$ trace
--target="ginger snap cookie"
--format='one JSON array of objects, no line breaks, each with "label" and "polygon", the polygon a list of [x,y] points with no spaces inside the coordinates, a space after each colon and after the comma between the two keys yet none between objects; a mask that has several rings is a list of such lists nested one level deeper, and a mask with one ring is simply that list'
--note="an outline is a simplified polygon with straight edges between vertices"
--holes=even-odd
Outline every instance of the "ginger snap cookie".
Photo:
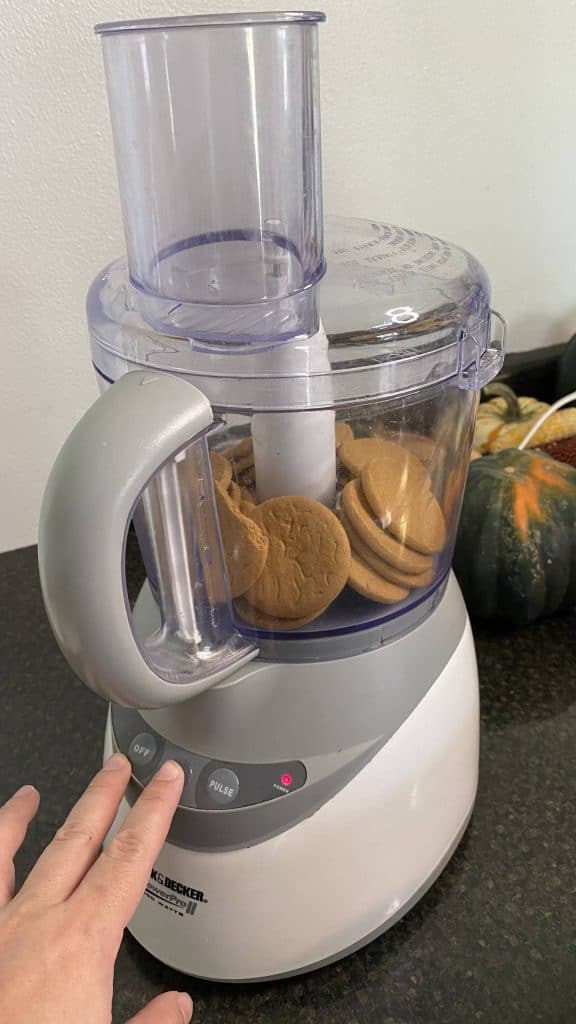
[{"label": "ginger snap cookie", "polygon": [[374,436],[378,438],[396,443],[416,456],[423,464],[427,469],[434,458],[437,450],[437,444],[431,437],[410,431],[406,431],[399,427],[395,430],[383,425],[377,424],[374,430]]},{"label": "ginger snap cookie", "polygon": [[438,445],[433,439],[426,436],[414,433],[401,434],[400,442],[419,459],[425,467],[429,468],[437,456]]},{"label": "ginger snap cookie", "polygon": [[418,458],[405,448],[395,442],[379,438],[370,437],[346,441],[340,446],[338,453],[340,460],[354,477],[359,477],[367,464],[375,458],[388,463],[391,471],[397,476],[408,475],[412,478],[420,480],[423,485],[429,486],[430,478],[425,468]]},{"label": "ginger snap cookie", "polygon": [[245,472],[251,469],[254,470],[254,456],[248,455],[241,458],[233,459],[233,470],[237,479],[240,479]]},{"label": "ginger snap cookie", "polygon": [[210,453],[210,459],[214,481],[222,486],[225,491],[228,487],[232,478],[232,466],[229,460],[220,453],[214,451]]},{"label": "ginger snap cookie", "polygon": [[230,482],[228,489],[228,494],[231,499],[236,506],[240,506],[240,505],[243,500],[243,491],[241,487],[232,479]]},{"label": "ginger snap cookie", "polygon": [[244,596],[235,600],[235,608],[239,615],[246,623],[259,629],[274,631],[286,631],[296,629],[308,624],[321,616],[326,609],[324,608],[309,615],[294,619],[276,618],[260,611],[248,602]]},{"label": "ginger snap cookie", "polygon": [[216,502],[232,598],[243,595],[256,581],[263,571],[266,563],[269,545],[267,536],[251,517],[245,516],[232,500],[221,484],[215,483]]},{"label": "ginger snap cookie", "polygon": [[347,516],[343,513],[342,522],[350,541],[352,551],[370,568],[385,579],[403,588],[416,589],[427,586],[431,583],[434,575],[432,566],[424,572],[417,574],[411,574],[400,571],[378,556],[358,534],[352,526]]},{"label": "ginger snap cookie", "polygon": [[354,434],[350,424],[344,421],[337,421],[335,425],[335,433],[336,445],[337,451],[344,442],[354,440]]},{"label": "ginger snap cookie", "polygon": [[432,555],[440,551],[446,542],[446,530],[444,518],[440,505],[426,484],[419,470],[410,463],[393,462],[387,458],[378,457],[370,461],[363,469],[361,475],[362,488],[373,514],[383,527],[389,529],[396,539],[423,554]]},{"label": "ginger snap cookie", "polygon": [[227,458],[232,463],[233,473],[236,482],[241,483],[242,476],[248,471],[254,472],[254,457],[253,442],[251,437],[247,437],[236,444],[226,449],[224,453]]},{"label": "ginger snap cookie", "polygon": [[265,568],[245,596],[257,609],[274,618],[299,618],[318,614],[336,598],[345,585],[349,572],[351,553],[347,535],[334,513],[318,501],[302,496],[274,497],[255,507],[250,517],[268,537],[269,547]]},{"label": "ginger snap cookie", "polygon": [[355,531],[371,549],[377,555],[396,569],[409,574],[419,574],[430,571],[433,562],[431,557],[412,550],[401,543],[387,532],[376,520],[364,496],[360,480],[355,479],[350,481],[344,488],[342,495],[343,510]]},{"label": "ginger snap cookie", "polygon": [[380,603],[391,604],[401,601],[408,596],[409,590],[385,579],[362,561],[356,554],[352,552],[350,571],[348,581],[349,586],[364,597]]},{"label": "ginger snap cookie", "polygon": [[238,461],[247,457],[250,456],[253,463],[253,442],[251,437],[247,437],[226,449],[223,453],[225,457],[232,461]]}]

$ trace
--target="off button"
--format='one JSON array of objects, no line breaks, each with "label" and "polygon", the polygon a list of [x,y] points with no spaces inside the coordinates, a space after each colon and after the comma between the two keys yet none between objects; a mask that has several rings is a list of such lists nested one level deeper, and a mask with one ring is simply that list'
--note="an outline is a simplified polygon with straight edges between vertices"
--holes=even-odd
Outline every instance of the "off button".
[{"label": "off button", "polygon": [[237,797],[240,786],[239,780],[236,774],[230,769],[221,768],[214,771],[208,778],[207,787],[208,793],[212,800],[219,804],[224,805],[230,803]]},{"label": "off button", "polygon": [[151,763],[156,754],[157,748],[157,744],[154,735],[143,733],[136,736],[131,742],[128,754],[129,758],[133,765],[139,766],[143,767]]}]

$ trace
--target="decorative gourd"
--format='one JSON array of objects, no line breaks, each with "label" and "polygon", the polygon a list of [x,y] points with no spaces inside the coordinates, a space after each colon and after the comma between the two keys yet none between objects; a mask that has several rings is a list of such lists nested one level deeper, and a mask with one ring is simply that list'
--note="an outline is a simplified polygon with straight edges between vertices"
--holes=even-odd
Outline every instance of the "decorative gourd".
[{"label": "decorative gourd", "polygon": [[478,459],[470,464],[455,551],[454,568],[471,615],[483,619],[498,617],[518,625],[527,624],[542,616],[576,605],[576,470],[540,453],[512,449]]},{"label": "decorative gourd", "polygon": [[[511,388],[503,384],[488,385],[483,394],[496,396],[481,404],[477,414],[474,441],[474,447],[483,453],[494,453],[519,445],[532,427],[540,417],[550,406],[531,397],[517,397]],[[529,447],[535,448],[543,444],[573,436],[576,432],[576,409],[566,409],[553,413],[530,440]]]},{"label": "decorative gourd", "polygon": [[486,387],[483,391],[483,396],[489,397],[489,401],[482,401],[477,412],[474,440],[474,447],[483,453],[489,452],[491,445],[506,426],[511,425],[515,426],[526,424],[526,430],[535,417],[540,415],[548,408],[547,404],[530,397],[518,398],[512,389],[506,385],[500,383],[496,383]]}]

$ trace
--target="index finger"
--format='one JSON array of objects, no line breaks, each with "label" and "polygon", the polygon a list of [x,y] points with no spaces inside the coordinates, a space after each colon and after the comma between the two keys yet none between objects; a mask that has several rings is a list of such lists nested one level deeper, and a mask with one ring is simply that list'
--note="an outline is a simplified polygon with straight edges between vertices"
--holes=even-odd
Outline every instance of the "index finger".
[{"label": "index finger", "polygon": [[95,912],[103,925],[121,933],[131,918],[145,890],[152,868],[168,832],[183,789],[184,777],[182,769],[176,762],[166,761],[141,794],[118,831],[89,871],[69,901],[82,906],[93,917]]}]

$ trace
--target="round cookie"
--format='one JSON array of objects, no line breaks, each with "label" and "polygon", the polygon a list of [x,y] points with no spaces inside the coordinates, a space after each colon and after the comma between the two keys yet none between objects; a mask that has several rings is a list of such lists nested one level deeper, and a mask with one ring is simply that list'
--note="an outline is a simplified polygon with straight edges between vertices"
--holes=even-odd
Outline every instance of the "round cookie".
[{"label": "round cookie", "polygon": [[214,451],[210,453],[210,459],[214,481],[215,483],[220,484],[226,491],[232,478],[232,466],[229,460],[219,453]]},{"label": "round cookie", "polygon": [[245,516],[235,504],[221,485],[216,482],[215,487],[216,503],[225,555],[231,595],[234,598],[243,594],[253,585],[264,570],[268,552],[268,538],[252,518]]},{"label": "round cookie", "polygon": [[232,463],[234,472],[237,478],[242,476],[245,471],[254,468],[254,459],[253,455],[246,455],[246,456],[239,458],[232,457]]},{"label": "round cookie", "polygon": [[395,568],[409,574],[419,574],[429,571],[432,567],[432,558],[407,548],[383,529],[376,521],[366,500],[359,480],[352,480],[344,488],[342,493],[343,509],[354,530],[371,549],[374,553]]},{"label": "round cookie", "polygon": [[239,507],[243,499],[243,492],[239,485],[232,479],[229,484],[228,491],[229,496],[235,505]]},{"label": "round cookie", "polygon": [[408,574],[396,569],[387,562],[374,553],[353,528],[348,518],[344,513],[342,521],[349,538],[353,554],[355,554],[370,568],[385,579],[403,588],[419,588],[427,586],[431,583],[434,576],[434,572],[432,567],[420,574]]},{"label": "round cookie", "polygon": [[239,460],[250,455],[253,463],[253,443],[252,439],[249,435],[237,443],[227,449],[222,453],[230,460]]},{"label": "round cookie", "polygon": [[254,461],[253,440],[249,435],[234,445],[226,449],[223,453],[231,463],[233,476],[235,480],[239,485],[243,485],[249,477],[253,482],[254,476]]},{"label": "round cookie", "polygon": [[321,616],[326,609],[325,608],[312,614],[295,619],[287,619],[275,618],[260,611],[253,606],[243,596],[235,601],[235,607],[237,612],[246,623],[259,629],[274,631],[286,631],[296,629],[308,624]]},{"label": "round cookie", "polygon": [[368,599],[385,604],[393,604],[401,601],[408,596],[409,590],[384,579],[363,562],[356,554],[352,553],[350,573],[348,580],[348,585],[357,592]]},{"label": "round cookie", "polygon": [[390,466],[390,470],[398,476],[409,474],[411,478],[420,480],[423,485],[428,487],[430,483],[430,478],[425,468],[418,458],[400,444],[381,438],[370,437],[346,441],[341,445],[338,451],[339,458],[353,476],[359,477],[367,464],[376,458],[385,462]]},{"label": "round cookie", "polygon": [[284,496],[270,499],[255,507],[251,514],[252,519],[269,538],[269,550],[264,571],[246,594],[247,599],[260,611],[275,618],[299,618],[318,614],[336,598],[345,585],[349,572],[351,552],[347,535],[334,513],[318,501],[302,496]]},{"label": "round cookie", "polygon": [[342,421],[337,421],[335,425],[335,431],[336,449],[338,450],[341,445],[345,442],[354,440],[354,433],[349,423]]},{"label": "round cookie", "polygon": [[437,454],[438,446],[433,439],[424,435],[408,433],[401,436],[401,443],[410,451],[427,467],[433,462]]},{"label": "round cookie", "polygon": [[434,458],[438,447],[435,441],[430,437],[421,434],[403,430],[399,427],[396,431],[381,425],[376,425],[374,432],[374,436],[388,441],[392,441],[409,451],[418,458],[427,469]]},{"label": "round cookie", "polygon": [[370,461],[362,470],[361,483],[367,501],[375,517],[401,542],[423,554],[432,555],[440,551],[446,542],[446,530],[443,513],[437,500],[423,481],[417,470],[413,471],[410,464],[403,467],[398,463],[392,464],[388,459],[377,458]]}]

